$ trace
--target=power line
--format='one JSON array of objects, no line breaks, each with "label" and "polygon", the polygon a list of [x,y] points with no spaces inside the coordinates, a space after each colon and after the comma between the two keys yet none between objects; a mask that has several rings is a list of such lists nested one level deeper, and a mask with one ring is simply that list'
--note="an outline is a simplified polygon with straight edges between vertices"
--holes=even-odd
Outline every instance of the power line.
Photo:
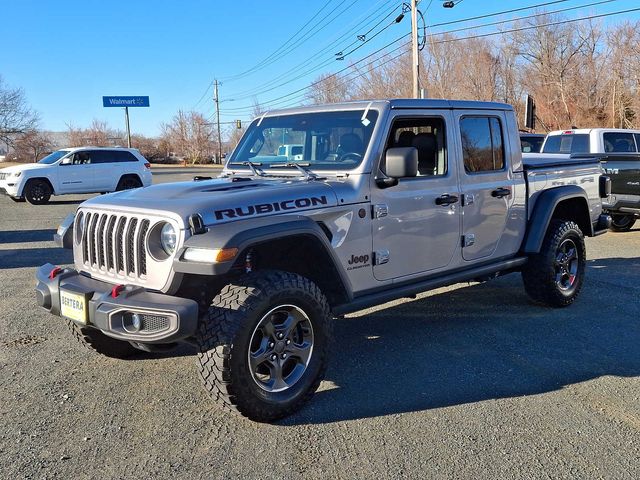
[{"label": "power line", "polygon": [[[613,12],[610,12],[572,19],[563,20],[536,25],[532,25],[524,27],[519,27],[507,30],[491,32],[488,33],[433,41],[432,44],[437,44],[448,43],[465,40],[506,34],[558,25],[590,20],[639,11],[640,7]],[[321,80],[312,83],[306,87],[294,91],[290,93],[262,103],[262,105],[269,108],[278,103],[277,101],[289,97],[301,97],[297,93],[304,91],[324,81],[329,78],[336,77],[342,72],[348,69],[379,52],[379,50],[365,57],[352,65],[330,75]],[[407,52],[403,52],[379,65],[380,66],[398,58]],[[407,36],[408,35],[404,35],[387,46],[383,47],[383,49]],[[436,34],[428,35],[431,37],[444,34],[448,32],[442,32]],[[351,81],[365,74],[354,77],[348,78],[347,81]],[[393,50],[395,51],[409,44],[408,42]],[[379,60],[377,59],[365,65],[365,67],[374,63]],[[541,13],[536,16],[542,16],[546,13]],[[337,88],[344,85],[339,85],[334,88]],[[384,54],[381,58],[389,54]],[[248,110],[239,108],[238,110]]]},{"label": "power line", "polygon": [[[251,91],[243,92],[228,101],[239,101],[251,98],[255,98],[260,95],[276,89],[293,82],[306,75],[316,71],[331,63],[329,59],[315,66],[311,69],[293,78],[287,78],[287,80],[272,87],[274,81],[269,82],[263,86],[269,86],[271,87],[257,92]],[[514,9],[507,10],[478,16],[470,17],[453,21],[436,24],[427,26],[428,28],[465,22],[473,20],[506,14],[545,6],[559,3],[563,3],[569,0],[555,0],[553,1],[545,2]],[[471,28],[481,28],[483,25],[459,29],[454,31],[467,30]],[[389,46],[398,41],[399,39],[388,44],[384,47]],[[570,9],[582,8],[584,6],[575,6]],[[450,33],[448,32],[440,32],[437,34]],[[301,65],[304,66],[310,62],[306,62]],[[282,78],[286,76],[283,75],[277,78]],[[371,56],[366,56],[363,60],[368,58]],[[352,45],[358,42],[351,42]],[[492,23],[485,26],[496,24]],[[290,72],[297,69],[291,69]],[[237,109],[243,109],[241,106]],[[606,0],[609,1],[617,1],[615,0]]]},{"label": "power line", "polygon": [[210,82],[207,87],[206,89],[200,98],[192,108],[192,110],[196,110],[194,109],[202,102],[213,85],[213,82]]},{"label": "power line", "polygon": [[[279,47],[273,52],[265,58],[249,69],[245,71],[238,74],[227,77],[226,76],[226,80],[231,80],[236,79],[249,74],[259,68],[276,55],[284,48],[318,16],[327,6],[333,2],[333,0],[329,0],[299,29],[291,36]],[[336,10],[334,9],[332,12]]]},{"label": "power line", "polygon": [[[279,80],[287,78],[291,81],[289,74],[298,70],[312,63],[316,62],[317,57],[330,50],[336,47],[331,43],[322,49],[313,54],[310,55],[311,59],[302,62],[289,69],[261,86],[268,87],[275,85]],[[345,33],[330,42],[337,42],[348,36],[352,32],[358,28],[363,24],[366,26],[375,21],[375,19],[370,22],[367,22],[371,17],[376,15],[388,5],[383,5],[377,9],[354,27],[350,29]],[[253,90],[239,92],[234,96],[237,97],[229,100],[230,101],[237,101],[246,98],[254,97]],[[329,61],[324,60],[314,67],[316,69],[309,72],[309,73],[325,66],[330,63],[333,63],[334,59],[332,57]],[[394,6],[392,12],[398,8]]]}]

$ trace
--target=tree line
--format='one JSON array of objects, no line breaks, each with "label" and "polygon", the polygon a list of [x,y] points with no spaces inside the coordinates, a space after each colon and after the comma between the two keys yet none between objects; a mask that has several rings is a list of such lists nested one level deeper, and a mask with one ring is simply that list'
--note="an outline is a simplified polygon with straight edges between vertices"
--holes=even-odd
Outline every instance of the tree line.
[{"label": "tree line", "polygon": [[[512,104],[522,125],[526,94],[532,95],[536,104],[537,130],[542,132],[573,127],[640,128],[640,22],[628,22],[607,26],[594,22],[570,22],[560,16],[540,15],[510,27],[511,32],[493,36],[468,34],[464,37],[450,34],[428,36],[420,56],[420,83],[429,98],[439,98],[496,101]],[[308,98],[309,103],[320,103],[359,99],[408,97],[412,95],[411,58],[408,45],[398,58],[382,57],[380,61],[363,68],[354,65],[344,76],[322,75],[312,83]]]},{"label": "tree line", "polygon": [[[420,83],[429,98],[440,98],[497,101],[513,104],[522,125],[526,94],[533,96],[536,104],[537,132],[576,127],[640,128],[640,21],[606,25],[594,21],[573,22],[562,17],[542,14],[513,25],[499,35],[465,33],[465,37],[448,34],[427,35],[420,56]],[[19,161],[35,161],[56,147],[86,145],[109,146],[126,144],[125,134],[96,119],[87,129],[68,126],[66,134],[67,145],[58,145],[56,140],[38,128],[38,115],[28,105],[23,90],[7,86],[0,76],[0,146],[7,145]],[[408,45],[395,58],[389,52],[363,68],[354,63],[344,75],[322,74],[309,87],[305,104],[330,103],[361,99],[410,97],[412,92],[411,57]],[[221,160],[214,157],[218,149],[214,125],[199,112],[179,110],[168,122],[161,125],[161,134],[156,139],[132,134],[132,144],[151,161],[182,161],[190,163],[208,163]],[[230,151],[236,144],[242,132],[234,127],[225,128],[222,152]],[[256,101],[253,108],[255,117],[264,109]]]}]

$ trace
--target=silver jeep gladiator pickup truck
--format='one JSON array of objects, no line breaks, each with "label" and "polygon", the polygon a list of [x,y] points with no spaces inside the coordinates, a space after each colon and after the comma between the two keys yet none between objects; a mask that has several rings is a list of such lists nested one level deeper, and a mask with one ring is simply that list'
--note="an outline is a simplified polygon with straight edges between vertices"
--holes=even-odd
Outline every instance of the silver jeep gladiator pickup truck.
[{"label": "silver jeep gladiator pickup truck", "polygon": [[[293,413],[313,395],[324,375],[330,351],[333,317],[457,282],[486,280],[513,272],[521,272],[526,290],[534,301],[554,307],[571,305],[581,290],[585,272],[585,237],[605,232],[611,221],[601,210],[609,185],[596,158],[558,162],[539,158],[523,164],[516,118],[511,105],[461,101],[404,99],[324,105],[270,112],[253,121],[218,178],[197,177],[191,182],[163,184],[93,198],[85,202],[57,230],[58,243],[74,250],[75,269],[46,264],[37,271],[37,303],[53,314],[64,317],[74,337],[93,351],[112,357],[128,356],[139,350],[157,351],[184,341],[197,345],[197,367],[207,390],[217,402],[257,421],[271,421]],[[296,161],[278,154],[280,145],[302,145]]]}]

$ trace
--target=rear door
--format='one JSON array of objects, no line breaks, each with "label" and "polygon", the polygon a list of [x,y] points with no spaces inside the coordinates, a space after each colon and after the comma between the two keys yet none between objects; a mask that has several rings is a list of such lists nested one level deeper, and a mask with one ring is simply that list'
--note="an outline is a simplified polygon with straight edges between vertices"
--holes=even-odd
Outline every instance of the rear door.
[{"label": "rear door", "polygon": [[121,152],[116,150],[97,150],[92,152],[92,157],[96,191],[107,192],[114,191],[122,173]]},{"label": "rear door", "polygon": [[506,161],[507,153],[506,120],[502,111],[479,114],[472,111],[459,110],[454,113],[460,133],[458,141],[464,167],[460,174],[460,185],[462,196],[462,258],[467,261],[487,260],[510,254],[513,252],[499,252],[497,248],[506,226],[514,195],[515,182]]},{"label": "rear door", "polygon": [[613,195],[629,195],[640,196],[640,153],[638,153],[638,146],[640,146],[640,134],[635,134],[624,132],[605,132],[603,135],[603,143],[606,151],[610,152],[606,160],[602,162],[602,166],[612,182],[611,190]]}]

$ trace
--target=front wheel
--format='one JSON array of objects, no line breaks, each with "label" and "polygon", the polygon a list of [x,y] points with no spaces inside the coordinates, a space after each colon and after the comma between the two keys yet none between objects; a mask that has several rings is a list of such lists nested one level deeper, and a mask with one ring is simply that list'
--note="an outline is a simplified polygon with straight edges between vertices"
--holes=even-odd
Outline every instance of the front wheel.
[{"label": "front wheel", "polygon": [[636,219],[633,215],[612,215],[612,220],[610,228],[612,231],[619,232],[624,232],[628,231],[632,228],[635,223]]},{"label": "front wheel", "polygon": [[280,271],[263,271],[246,275],[224,287],[214,299],[208,311],[201,320],[198,336],[199,351],[197,361],[200,374],[207,390],[217,402],[253,420],[269,422],[292,414],[313,396],[323,377],[327,366],[332,320],[327,300],[318,287],[308,279],[299,275]]},{"label": "front wheel", "polygon": [[35,205],[42,205],[48,203],[53,192],[49,183],[43,180],[37,179],[29,180],[25,186],[24,196],[29,203]]},{"label": "front wheel", "polygon": [[530,257],[522,272],[525,289],[528,295],[536,302],[555,307],[562,307],[567,306],[574,302],[582,288],[584,277],[586,254],[583,234],[576,222],[553,220],[549,226],[540,252]]}]

